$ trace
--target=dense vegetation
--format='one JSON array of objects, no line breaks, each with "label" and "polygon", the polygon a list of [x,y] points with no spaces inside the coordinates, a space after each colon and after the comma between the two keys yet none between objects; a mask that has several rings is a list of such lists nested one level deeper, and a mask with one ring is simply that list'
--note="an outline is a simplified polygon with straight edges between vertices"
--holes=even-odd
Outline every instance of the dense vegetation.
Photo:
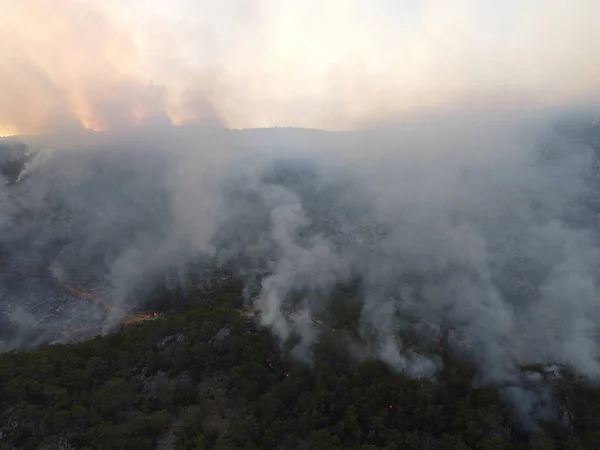
[{"label": "dense vegetation", "polygon": [[11,352],[0,356],[0,449],[190,449],[376,449],[466,449],[489,450],[530,448],[549,449],[600,449],[600,392],[567,374],[553,383],[560,422],[543,422],[537,431],[524,430],[518,417],[500,398],[497,389],[473,388],[474,369],[442,350],[445,368],[438,381],[411,380],[377,362],[352,362],[335,332],[326,332],[316,351],[316,364],[312,369],[284,358],[268,333],[256,327],[251,318],[237,312],[241,302],[240,285],[231,281],[201,298],[184,313],[166,315],[158,320],[137,325],[110,335],[75,344],[46,346],[30,353]]}]

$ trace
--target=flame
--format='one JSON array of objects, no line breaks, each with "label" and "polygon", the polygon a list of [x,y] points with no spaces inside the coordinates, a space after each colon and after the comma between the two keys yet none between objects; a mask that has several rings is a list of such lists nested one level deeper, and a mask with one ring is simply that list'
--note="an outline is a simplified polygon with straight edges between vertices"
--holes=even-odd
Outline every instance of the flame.
[{"label": "flame", "polygon": [[[560,0],[549,1],[546,8],[538,8],[535,1],[521,2],[525,6],[506,10],[519,19],[507,42],[487,11],[471,2],[426,1],[415,17],[412,8],[366,7],[367,2],[253,2],[247,13],[239,14],[232,1],[226,9],[201,7],[206,16],[195,18],[194,7],[168,8],[169,13],[149,2],[88,0],[75,2],[22,0],[0,2],[0,16],[6,19],[0,28],[1,82],[0,120],[15,124],[13,129],[0,125],[0,135],[46,132],[67,115],[85,128],[97,131],[121,125],[140,124],[149,116],[168,114],[174,124],[219,120],[227,127],[240,128],[275,125],[346,129],[433,108],[461,105],[468,99],[504,103],[515,95],[545,104],[590,100],[598,98],[599,34],[592,17],[598,16],[598,0],[579,0],[577,8],[565,8]],[[221,24],[205,40],[199,32],[204,21]],[[396,13],[415,19],[414,27],[397,27]],[[494,39],[472,39],[489,30]],[[183,4],[209,4],[206,0]],[[374,34],[373,22],[380,26]]]},{"label": "flame", "polygon": [[89,104],[84,98],[80,98],[73,101],[72,108],[72,112],[79,122],[84,129],[91,131],[105,131],[107,128],[101,119],[96,116],[93,110]]},{"label": "flame", "polygon": [[87,118],[83,117],[85,118],[80,118],[81,125],[87,130],[97,132],[102,131],[106,131],[107,129],[108,128],[101,124],[101,122],[92,118]]},{"label": "flame", "polygon": [[13,125],[7,124],[1,124],[0,127],[0,138],[5,137],[16,136],[14,135],[22,134],[22,130],[21,130],[17,127]]},{"label": "flame", "polygon": [[157,317],[158,316],[157,312],[154,312],[153,315],[153,317]]}]

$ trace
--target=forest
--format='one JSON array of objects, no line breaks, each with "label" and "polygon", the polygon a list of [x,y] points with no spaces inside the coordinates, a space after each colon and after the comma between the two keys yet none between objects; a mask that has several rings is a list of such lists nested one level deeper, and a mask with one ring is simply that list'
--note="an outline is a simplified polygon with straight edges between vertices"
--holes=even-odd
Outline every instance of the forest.
[{"label": "forest", "polygon": [[600,450],[600,19],[600,0],[446,1],[435,0],[239,1],[0,0],[0,450],[387,450]]},{"label": "forest", "polygon": [[[268,331],[258,326],[250,315],[244,313],[240,282],[230,279],[208,293],[186,293],[185,306],[159,315],[158,319],[123,328],[119,332],[76,343],[44,346],[31,352],[11,352],[0,355],[0,449],[335,449],[466,449],[489,450],[514,449],[600,449],[600,391],[564,367],[560,376],[548,380],[553,394],[552,418],[525,426],[521,417],[503,400],[494,386],[476,387],[473,383],[476,369],[440,344],[438,351],[445,365],[436,379],[412,379],[391,370],[379,361],[351,359],[335,329],[324,330],[312,367],[292,360]],[[183,292],[163,292],[165,304],[178,305],[184,298]]]}]

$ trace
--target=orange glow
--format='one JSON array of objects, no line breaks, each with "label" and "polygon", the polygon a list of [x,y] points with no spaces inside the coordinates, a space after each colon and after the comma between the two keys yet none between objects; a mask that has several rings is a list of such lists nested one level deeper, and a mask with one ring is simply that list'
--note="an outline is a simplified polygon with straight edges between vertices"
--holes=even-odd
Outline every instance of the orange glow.
[{"label": "orange glow", "polygon": [[7,125],[0,125],[0,138],[3,137],[8,137],[24,133],[16,127],[15,126]]},{"label": "orange glow", "polygon": [[[600,3],[596,0],[579,0],[576,8],[567,8],[565,0],[547,0],[540,9],[537,0],[523,0],[518,7],[483,7],[478,0],[447,1],[422,0],[418,13],[387,1],[349,2],[344,0],[292,2],[250,2],[240,12],[236,2],[224,2],[225,8],[213,8],[208,0],[181,2],[166,15],[159,2],[15,0],[0,3],[0,136],[69,129],[74,125],[97,131],[143,123],[148,118],[168,116],[175,125],[202,123],[237,128],[284,126],[349,129],[425,111],[469,104],[526,106],[533,102],[543,106],[595,101],[600,97],[600,32],[593,18],[600,15]],[[508,32],[495,21],[496,12],[514,17],[514,25]],[[412,25],[399,27],[396,14],[404,15]]]},{"label": "orange glow", "polygon": [[185,125],[187,122],[185,118],[181,117],[176,113],[172,111],[167,111],[167,114],[172,124],[178,126]]},{"label": "orange glow", "polygon": [[100,118],[96,117],[91,107],[87,104],[86,100],[82,99],[77,99],[73,101],[72,110],[73,115],[75,116],[83,128],[87,130],[94,131],[105,131],[107,128]]},{"label": "orange glow", "polygon": [[391,405],[389,405],[389,409],[393,409],[393,406]]},{"label": "orange glow", "polygon": [[89,119],[84,117],[80,117],[82,118],[79,118],[81,124],[86,130],[95,131],[104,131],[108,128],[99,123],[99,122],[93,119]]}]

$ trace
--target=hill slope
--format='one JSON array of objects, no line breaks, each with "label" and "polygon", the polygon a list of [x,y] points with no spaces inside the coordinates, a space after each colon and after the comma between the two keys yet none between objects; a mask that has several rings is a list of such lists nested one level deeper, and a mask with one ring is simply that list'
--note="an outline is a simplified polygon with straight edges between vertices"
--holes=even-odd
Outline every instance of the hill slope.
[{"label": "hill slope", "polygon": [[[408,378],[400,373],[392,373],[381,362],[350,360],[338,333],[324,330],[321,342],[315,349],[315,366],[311,369],[284,358],[267,331],[259,331],[248,316],[237,312],[243,300],[236,284],[224,284],[208,298],[195,298],[196,304],[188,312],[133,326],[111,335],[76,344],[47,346],[29,353],[0,354],[0,449],[169,449],[205,448],[286,449],[473,449],[488,450],[516,448],[564,449],[594,449],[600,442],[600,390],[592,389],[565,373],[559,378],[548,377],[547,386],[554,392],[552,408],[557,421],[542,422],[539,431],[524,430],[521,419],[499,398],[498,390],[472,387],[474,369],[440,348],[445,367],[436,381]],[[529,375],[538,369],[529,367]]]}]

